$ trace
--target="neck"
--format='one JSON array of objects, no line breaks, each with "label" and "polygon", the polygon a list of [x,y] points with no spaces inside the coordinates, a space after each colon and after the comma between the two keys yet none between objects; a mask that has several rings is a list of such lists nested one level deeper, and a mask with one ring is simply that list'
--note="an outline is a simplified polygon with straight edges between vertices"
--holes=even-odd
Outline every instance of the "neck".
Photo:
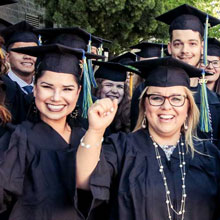
[{"label": "neck", "polygon": [[157,144],[162,145],[176,145],[178,141],[180,138],[180,131],[178,132],[174,132],[176,133],[168,135],[160,134],[159,134],[155,132],[150,128],[149,127],[149,132],[152,137],[153,141],[155,141]]},{"label": "neck", "polygon": [[215,83],[216,82],[210,82],[209,84],[209,82],[206,84],[208,89],[212,91],[214,91]]},{"label": "neck", "polygon": [[33,78],[34,72],[28,75],[19,74],[18,72],[12,70],[14,74],[15,74],[21,79],[28,84],[31,84],[33,80]]},{"label": "neck", "polygon": [[63,118],[59,120],[50,120],[46,119],[43,117],[41,117],[41,120],[45,122],[45,123],[49,125],[56,131],[61,135],[64,134],[69,127],[68,123],[66,121],[66,117]]}]

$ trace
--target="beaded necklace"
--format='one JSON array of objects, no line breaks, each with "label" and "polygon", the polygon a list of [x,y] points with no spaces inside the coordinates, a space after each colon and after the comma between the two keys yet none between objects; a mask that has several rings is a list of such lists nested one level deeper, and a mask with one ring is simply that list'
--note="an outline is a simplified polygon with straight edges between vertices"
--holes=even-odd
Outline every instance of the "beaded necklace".
[{"label": "beaded necklace", "polygon": [[159,145],[153,140],[152,136],[150,136],[153,142],[153,144],[155,148],[156,158],[158,162],[159,167],[159,171],[161,174],[164,184],[166,195],[166,204],[168,212],[168,216],[169,220],[172,220],[171,211],[172,210],[177,215],[181,216],[181,220],[184,220],[185,209],[186,197],[186,187],[185,183],[186,171],[185,167],[186,163],[185,162],[184,143],[183,144],[182,140],[180,144],[179,141],[177,143],[180,165],[179,165],[181,173],[182,187],[182,194],[180,210],[179,211],[175,209],[174,209],[170,196],[170,191],[167,183],[167,179],[165,175],[164,169],[159,151],[158,149]]}]

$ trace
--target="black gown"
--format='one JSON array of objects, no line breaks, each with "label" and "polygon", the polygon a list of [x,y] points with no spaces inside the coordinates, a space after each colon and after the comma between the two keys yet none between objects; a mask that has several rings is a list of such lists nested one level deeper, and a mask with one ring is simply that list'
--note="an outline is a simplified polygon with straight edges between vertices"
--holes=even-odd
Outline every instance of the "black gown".
[{"label": "black gown", "polygon": [[2,75],[4,76],[1,76],[0,80],[2,80],[6,86],[6,97],[5,104],[7,108],[10,112],[12,116],[12,123],[14,124],[18,124],[25,120],[27,117],[28,112],[33,99],[33,94],[28,94],[28,95],[23,92],[17,83],[11,80],[7,75]]},{"label": "black gown", "polygon": [[[217,145],[217,147],[220,140],[220,96],[216,93],[212,91],[207,88],[207,94],[209,106],[210,113],[211,115],[211,122],[213,131],[211,135],[211,132],[205,133],[207,132],[202,132],[198,126],[197,133],[198,137],[202,139],[206,139],[210,140],[213,135],[213,143]],[[195,101],[199,109],[200,109],[200,102],[201,104],[200,95],[200,91],[201,87],[199,85],[198,87],[192,88],[190,89],[195,92],[196,92],[194,96]]]},{"label": "black gown", "polygon": [[[108,138],[103,146],[100,160],[90,179],[90,188],[94,198],[98,201],[110,201],[111,206],[109,218],[104,217],[99,219],[124,220],[168,220],[168,214],[165,195],[165,190],[155,153],[154,147],[148,133],[147,129],[142,129],[127,135],[123,133],[115,134]],[[196,149],[202,153],[211,156],[205,156],[195,152],[193,159],[189,152],[185,155],[186,167],[186,192],[187,196],[186,201],[185,216],[184,220],[220,220],[219,207],[219,190],[220,160],[219,153],[216,147],[209,142],[195,142]],[[159,150],[170,190],[171,199],[176,209],[180,209],[182,190],[182,185],[181,174],[179,166],[179,160],[178,149],[175,149],[169,162],[167,159],[163,150],[159,148]],[[172,219],[177,220],[181,220],[171,211]]]},{"label": "black gown", "polygon": [[[70,144],[67,144],[63,138],[50,126],[43,122],[33,123],[25,120],[22,124],[17,126],[10,139],[9,146],[4,146],[8,139],[7,132],[0,140],[0,211],[3,212],[10,203],[11,195],[16,196],[17,200],[10,215],[9,220],[73,220],[84,219],[83,214],[74,208],[77,202],[77,196],[75,176],[75,160],[76,150],[85,131],[77,127],[72,128]],[[86,197],[88,193],[83,196]]]}]

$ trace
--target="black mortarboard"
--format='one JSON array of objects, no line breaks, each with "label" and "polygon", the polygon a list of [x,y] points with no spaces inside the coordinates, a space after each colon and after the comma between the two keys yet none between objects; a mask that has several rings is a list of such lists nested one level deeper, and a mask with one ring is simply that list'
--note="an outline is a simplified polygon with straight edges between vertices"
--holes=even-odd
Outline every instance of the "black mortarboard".
[{"label": "black mortarboard", "polygon": [[162,44],[158,43],[154,43],[143,41],[136,45],[129,47],[132,49],[141,49],[139,50],[141,51],[137,52],[134,53],[140,57],[146,58],[157,57],[161,57],[162,51],[162,49],[166,49],[167,47],[167,45]]},{"label": "black mortarboard", "polygon": [[38,40],[37,36],[33,32],[34,27],[26,22],[27,21],[22,21],[3,30],[1,33],[5,40],[6,48],[11,44],[17,42],[34,42],[38,44]]},{"label": "black mortarboard", "polygon": [[99,66],[98,70],[95,73],[95,78],[99,78],[106,79],[114,81],[119,81],[121,82],[126,80],[127,76],[127,71],[131,72],[135,72],[136,71],[127,66],[123,65],[119,63],[110,62],[94,61],[93,60],[93,64]]},{"label": "black mortarboard", "polygon": [[[167,12],[155,18],[158,20],[170,25],[169,31],[171,35],[173,30],[189,30],[198,31],[203,37],[204,33],[204,25],[206,22],[207,13],[201,11],[196,8],[186,4],[184,4]],[[220,20],[212,16],[208,15],[209,17],[209,23],[212,27],[213,26],[220,24]]]},{"label": "black mortarboard", "polygon": [[130,52],[127,52],[123,54],[113,58],[110,60],[108,61],[110,62],[114,62],[122,64],[126,64],[133,61],[136,61],[136,55]]},{"label": "black mortarboard", "polygon": [[212,38],[208,38],[208,48],[207,55],[212,56],[216,56],[220,57],[220,41],[216,40],[218,39]]},{"label": "black mortarboard", "polygon": [[[36,66],[37,66],[38,71],[48,70],[50,71],[57,72],[74,74],[79,75],[81,74],[81,71],[79,67],[79,60],[81,60],[83,55],[83,51],[79,49],[73,48],[58,44],[49,45],[34,47],[30,47],[16,48],[12,49],[12,51],[30,55],[31,56],[33,56],[38,57]],[[90,59],[99,59],[103,57],[101,57],[93,54],[85,53],[85,56]]]},{"label": "black mortarboard", "polygon": [[3,29],[7,28],[12,25],[11,23],[5,20],[0,18],[0,33]]},{"label": "black mortarboard", "polygon": [[0,5],[1,7],[1,5],[5,5],[10,4],[17,3],[17,0],[1,0]]},{"label": "black mortarboard", "polygon": [[192,77],[201,77],[202,75],[202,71],[204,71],[193,66],[178,60],[171,57],[164,57],[166,58],[162,58],[146,60],[135,62],[129,64],[139,69],[141,72],[140,76],[146,79],[145,84],[147,86],[167,87],[174,86],[184,86],[188,88],[190,88],[190,82],[189,78]]},{"label": "black mortarboard", "polygon": [[101,42],[99,38],[95,36],[92,35],[79,27],[72,27],[70,28],[52,28],[40,29],[36,29],[35,32],[41,36],[43,44],[52,44],[57,43],[74,48],[78,48],[82,49],[86,51],[90,39],[92,42],[100,44]]}]

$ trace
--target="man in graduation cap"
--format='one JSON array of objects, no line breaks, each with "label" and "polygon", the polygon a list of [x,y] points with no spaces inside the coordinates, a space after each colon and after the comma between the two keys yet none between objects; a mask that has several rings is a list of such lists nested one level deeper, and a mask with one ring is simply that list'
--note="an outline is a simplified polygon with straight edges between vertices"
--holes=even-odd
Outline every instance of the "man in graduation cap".
[{"label": "man in graduation cap", "polygon": [[[220,24],[220,20],[187,4],[184,4],[180,6],[171,10],[156,18],[158,20],[170,25],[169,29],[170,39],[170,43],[168,43],[168,51],[172,57],[180,60],[193,66],[198,67],[200,62],[202,53],[206,56],[207,51],[203,50],[204,43],[207,43],[207,37],[208,23],[212,27],[216,25]],[[220,103],[215,94],[214,94],[207,88],[207,96],[200,95],[206,90],[204,86],[204,80],[201,86],[191,89],[196,92],[195,97],[196,104],[199,106],[201,114],[200,119],[200,125],[198,129],[198,134],[200,138],[210,139],[215,144],[220,137],[220,128],[219,107]],[[202,96],[205,99],[201,99]]]},{"label": "man in graduation cap", "polygon": [[6,86],[6,98],[5,103],[12,115],[12,122],[16,124],[22,122],[26,118],[29,107],[31,103],[32,98],[33,80],[36,58],[25,54],[22,54],[11,51],[12,48],[32,46],[38,46],[38,38],[33,32],[34,27],[29,24],[25,21],[23,21],[4,29],[1,33],[5,40],[5,46],[7,54],[6,53],[6,58],[9,63],[11,68],[8,74],[1,76],[3,81]]},{"label": "man in graduation cap", "polygon": [[19,85],[22,91],[26,94],[32,93],[33,83],[34,70],[35,66],[36,58],[28,55],[16,53],[10,50],[13,48],[33,46],[37,46],[38,44],[38,40],[37,36],[33,32],[34,27],[26,22],[27,21],[22,21],[3,30],[2,33],[3,38],[4,37],[6,46],[7,54],[7,61],[10,63],[11,69],[8,74],[8,77]]}]

